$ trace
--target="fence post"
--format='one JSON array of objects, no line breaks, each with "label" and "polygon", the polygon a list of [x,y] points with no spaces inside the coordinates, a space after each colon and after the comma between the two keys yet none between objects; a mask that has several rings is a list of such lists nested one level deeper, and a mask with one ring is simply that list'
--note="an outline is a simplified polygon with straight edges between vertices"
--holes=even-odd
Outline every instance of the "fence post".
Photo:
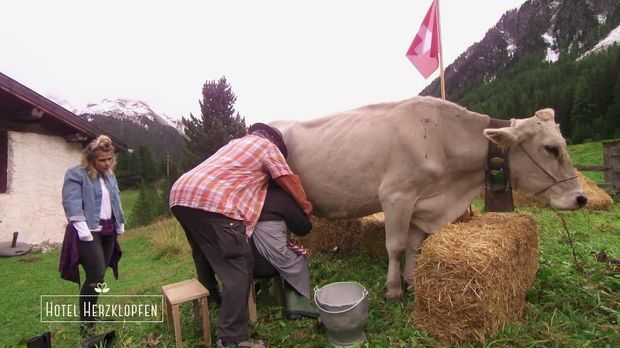
[{"label": "fence post", "polygon": [[605,183],[611,187],[616,192],[620,191],[620,139],[616,139],[612,140],[607,140],[603,141],[604,162],[604,166],[608,169],[604,171],[604,175]]}]

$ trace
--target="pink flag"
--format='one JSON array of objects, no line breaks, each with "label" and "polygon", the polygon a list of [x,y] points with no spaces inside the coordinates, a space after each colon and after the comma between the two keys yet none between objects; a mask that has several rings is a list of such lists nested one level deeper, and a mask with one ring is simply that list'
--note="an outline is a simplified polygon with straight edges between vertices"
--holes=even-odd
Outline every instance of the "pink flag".
[{"label": "pink flag", "polygon": [[439,63],[439,36],[437,12],[437,0],[433,1],[413,41],[406,54],[409,59],[418,70],[422,74],[424,78],[428,78],[438,67]]}]

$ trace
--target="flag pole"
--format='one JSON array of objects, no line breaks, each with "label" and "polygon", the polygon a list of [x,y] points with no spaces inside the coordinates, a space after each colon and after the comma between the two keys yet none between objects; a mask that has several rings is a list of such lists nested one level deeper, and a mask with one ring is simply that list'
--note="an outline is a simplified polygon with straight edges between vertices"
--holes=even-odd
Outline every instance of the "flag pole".
[{"label": "flag pole", "polygon": [[438,30],[439,42],[439,50],[440,72],[440,78],[441,94],[441,98],[445,100],[446,99],[445,82],[444,74],[443,57],[443,48],[441,31],[440,12],[440,7],[439,0],[436,0],[437,2],[436,18]]}]

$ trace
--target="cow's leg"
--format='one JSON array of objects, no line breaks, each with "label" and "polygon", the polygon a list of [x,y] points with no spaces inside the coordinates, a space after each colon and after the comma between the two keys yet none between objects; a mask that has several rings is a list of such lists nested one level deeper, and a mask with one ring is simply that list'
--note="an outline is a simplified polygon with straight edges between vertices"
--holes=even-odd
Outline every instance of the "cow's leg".
[{"label": "cow's leg", "polygon": [[407,285],[407,289],[410,291],[413,291],[414,281],[414,275],[416,264],[416,258],[421,248],[422,243],[427,235],[426,233],[412,224],[409,231],[408,245],[407,246],[405,263],[404,272],[404,278]]},{"label": "cow's leg", "polygon": [[405,197],[397,199],[384,200],[382,204],[385,216],[386,242],[386,247],[389,259],[385,298],[389,301],[398,301],[402,300],[402,287],[400,269],[400,261],[408,244],[410,219],[411,219],[413,208],[412,200]]}]

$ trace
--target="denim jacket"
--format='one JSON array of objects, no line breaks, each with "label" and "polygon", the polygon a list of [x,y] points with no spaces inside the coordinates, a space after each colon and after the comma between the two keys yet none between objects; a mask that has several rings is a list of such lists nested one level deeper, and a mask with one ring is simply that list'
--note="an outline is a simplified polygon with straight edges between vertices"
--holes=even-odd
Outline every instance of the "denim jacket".
[{"label": "denim jacket", "polygon": [[[69,221],[86,221],[89,229],[94,230],[98,229],[99,225],[102,194],[101,186],[99,178],[91,179],[85,169],[78,165],[68,169],[65,175],[62,191],[62,201],[66,216]],[[112,210],[117,226],[125,223],[125,219],[121,205],[120,194],[115,176],[112,174],[104,174],[104,181],[109,192],[110,196]]]}]

